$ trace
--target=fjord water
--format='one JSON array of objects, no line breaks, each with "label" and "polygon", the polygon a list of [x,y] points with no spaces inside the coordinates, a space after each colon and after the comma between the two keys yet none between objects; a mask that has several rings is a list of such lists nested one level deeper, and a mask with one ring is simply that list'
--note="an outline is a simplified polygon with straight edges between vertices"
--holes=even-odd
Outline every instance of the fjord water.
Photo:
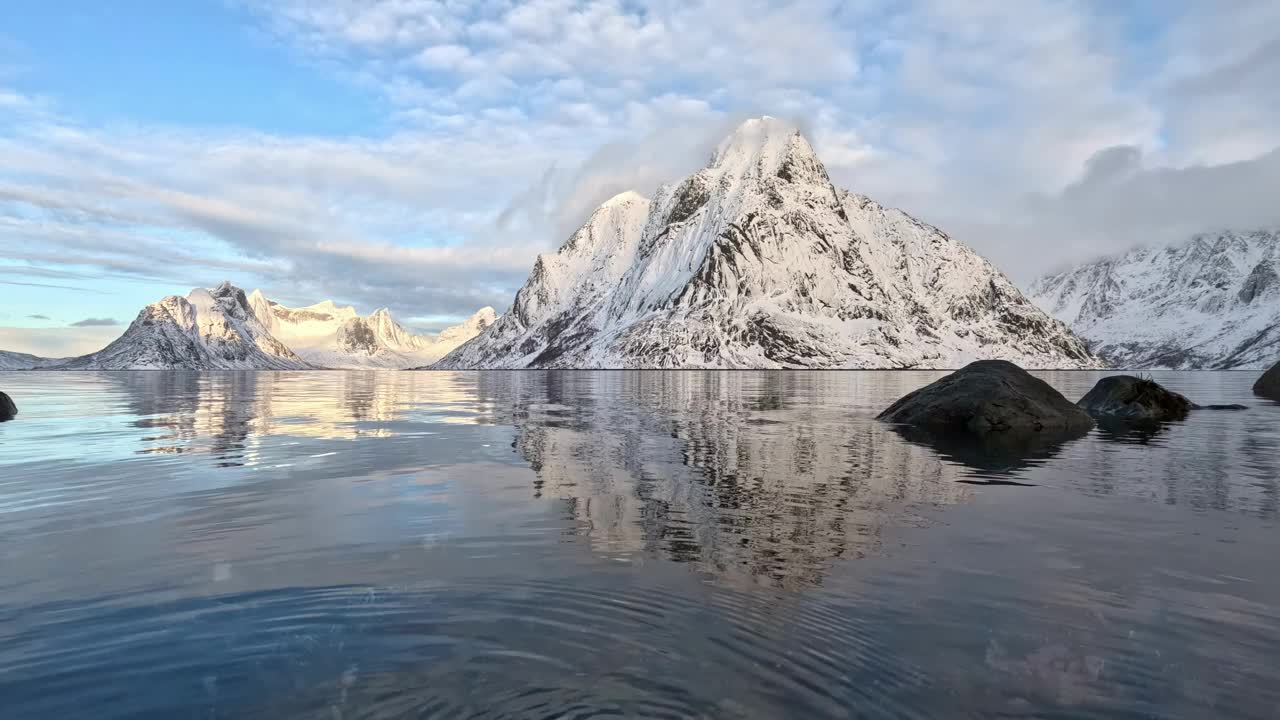
[{"label": "fjord water", "polygon": [[[124,372],[118,373],[0,373],[22,414],[0,427],[0,715],[7,718],[794,717],[1051,717],[1274,718],[1280,711],[1280,527],[1280,406],[1249,396],[1253,373],[1155,373],[1156,380],[1201,402],[1245,403],[1247,411],[1197,413],[1185,422],[1140,429],[1110,427],[1029,458],[984,458],[909,443],[873,417],[896,398],[940,376],[935,372],[422,372],[275,373]],[[1072,400],[1084,395],[1101,373],[1039,373]]]}]

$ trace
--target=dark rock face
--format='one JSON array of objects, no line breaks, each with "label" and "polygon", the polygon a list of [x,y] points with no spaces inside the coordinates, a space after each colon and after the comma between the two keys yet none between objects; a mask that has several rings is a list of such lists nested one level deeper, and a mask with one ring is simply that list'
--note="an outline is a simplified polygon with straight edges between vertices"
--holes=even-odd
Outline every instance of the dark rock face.
[{"label": "dark rock face", "polygon": [[7,394],[0,392],[0,422],[13,419],[17,415],[18,410],[14,402]]},{"label": "dark rock face", "polygon": [[1255,266],[1239,291],[1237,296],[1241,303],[1250,303],[1280,284],[1280,277],[1269,260],[1264,260]]},{"label": "dark rock face", "polygon": [[1185,396],[1168,390],[1154,381],[1126,375],[1103,377],[1077,404],[1092,416],[1151,421],[1167,421],[1184,419],[1196,406]]},{"label": "dark rock face", "polygon": [[379,348],[378,340],[373,330],[363,318],[354,318],[347,321],[339,328],[337,342],[344,351],[352,353],[374,354]]},{"label": "dark rock face", "polygon": [[979,436],[995,434],[1044,436],[1064,439],[1085,434],[1095,425],[1088,414],[1065,398],[1051,386],[1010,362],[999,360],[985,360],[972,363],[958,371],[901,398],[878,416],[881,420],[939,433],[966,433]]},{"label": "dark rock face", "polygon": [[1257,395],[1280,401],[1280,361],[1277,364],[1272,366],[1253,386],[1253,392]]}]

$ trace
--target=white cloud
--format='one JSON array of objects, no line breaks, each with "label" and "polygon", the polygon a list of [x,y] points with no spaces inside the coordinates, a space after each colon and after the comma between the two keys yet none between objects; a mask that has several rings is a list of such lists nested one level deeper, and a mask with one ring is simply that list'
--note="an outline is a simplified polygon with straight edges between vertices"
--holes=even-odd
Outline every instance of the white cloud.
[{"label": "white cloud", "polygon": [[424,67],[435,69],[453,69],[461,67],[470,57],[470,51],[464,46],[456,44],[443,44],[426,48],[418,54],[417,59]]}]

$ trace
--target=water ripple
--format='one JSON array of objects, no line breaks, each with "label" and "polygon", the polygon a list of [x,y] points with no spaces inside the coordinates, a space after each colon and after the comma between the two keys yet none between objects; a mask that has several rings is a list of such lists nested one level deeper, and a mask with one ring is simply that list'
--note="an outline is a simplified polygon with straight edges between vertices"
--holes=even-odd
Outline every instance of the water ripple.
[{"label": "water ripple", "polygon": [[[0,690],[8,717],[170,718],[627,717],[1273,717],[1280,704],[1280,581],[1269,571],[1280,509],[1280,406],[1252,401],[1245,374],[1170,374],[1157,379],[1201,402],[1243,402],[1250,407],[1147,428],[1102,427],[1081,440],[999,464],[905,439],[873,418],[881,408],[938,373],[564,373],[10,373],[0,377],[24,415],[0,427]],[[1071,398],[1085,393],[1097,373],[1047,373],[1045,377]]]}]

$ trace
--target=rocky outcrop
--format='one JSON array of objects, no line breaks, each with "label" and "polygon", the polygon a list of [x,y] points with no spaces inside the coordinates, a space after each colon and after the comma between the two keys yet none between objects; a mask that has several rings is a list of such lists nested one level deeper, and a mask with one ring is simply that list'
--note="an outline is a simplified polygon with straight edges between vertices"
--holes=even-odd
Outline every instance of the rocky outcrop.
[{"label": "rocky outcrop", "polygon": [[1280,362],[1278,362],[1267,371],[1257,380],[1252,389],[1255,394],[1264,397],[1275,400],[1280,401]]},{"label": "rocky outcrop", "polygon": [[1178,393],[1170,391],[1152,380],[1126,375],[1103,377],[1077,404],[1092,416],[1145,421],[1170,421],[1184,419],[1195,406],[1189,399]]},{"label": "rocky outcrop", "polygon": [[903,397],[880,414],[877,418],[891,423],[942,432],[963,432],[977,435],[1037,433],[1056,435],[1084,434],[1093,427],[1094,421],[1087,413],[1069,401],[1051,386],[1010,362],[998,360],[986,360],[972,363],[963,368]]},{"label": "rocky outcrop", "polygon": [[1095,418],[1126,422],[1153,422],[1157,423],[1184,419],[1193,410],[1243,410],[1245,406],[1237,404],[1221,404],[1199,405],[1182,395],[1167,389],[1150,379],[1124,375],[1103,378],[1077,404]]},{"label": "rocky outcrop", "polygon": [[[1092,418],[1050,386],[1012,363],[992,360],[976,362],[900,399],[877,417],[895,424],[895,430],[908,441],[929,447],[944,458],[981,470],[986,475],[1005,475],[1052,457],[1065,443],[1087,434],[1094,424]],[[987,482],[1005,483],[988,478]]]},{"label": "rocky outcrop", "polygon": [[17,415],[18,411],[16,405],[10,397],[5,392],[0,392],[0,422],[11,420]]}]

